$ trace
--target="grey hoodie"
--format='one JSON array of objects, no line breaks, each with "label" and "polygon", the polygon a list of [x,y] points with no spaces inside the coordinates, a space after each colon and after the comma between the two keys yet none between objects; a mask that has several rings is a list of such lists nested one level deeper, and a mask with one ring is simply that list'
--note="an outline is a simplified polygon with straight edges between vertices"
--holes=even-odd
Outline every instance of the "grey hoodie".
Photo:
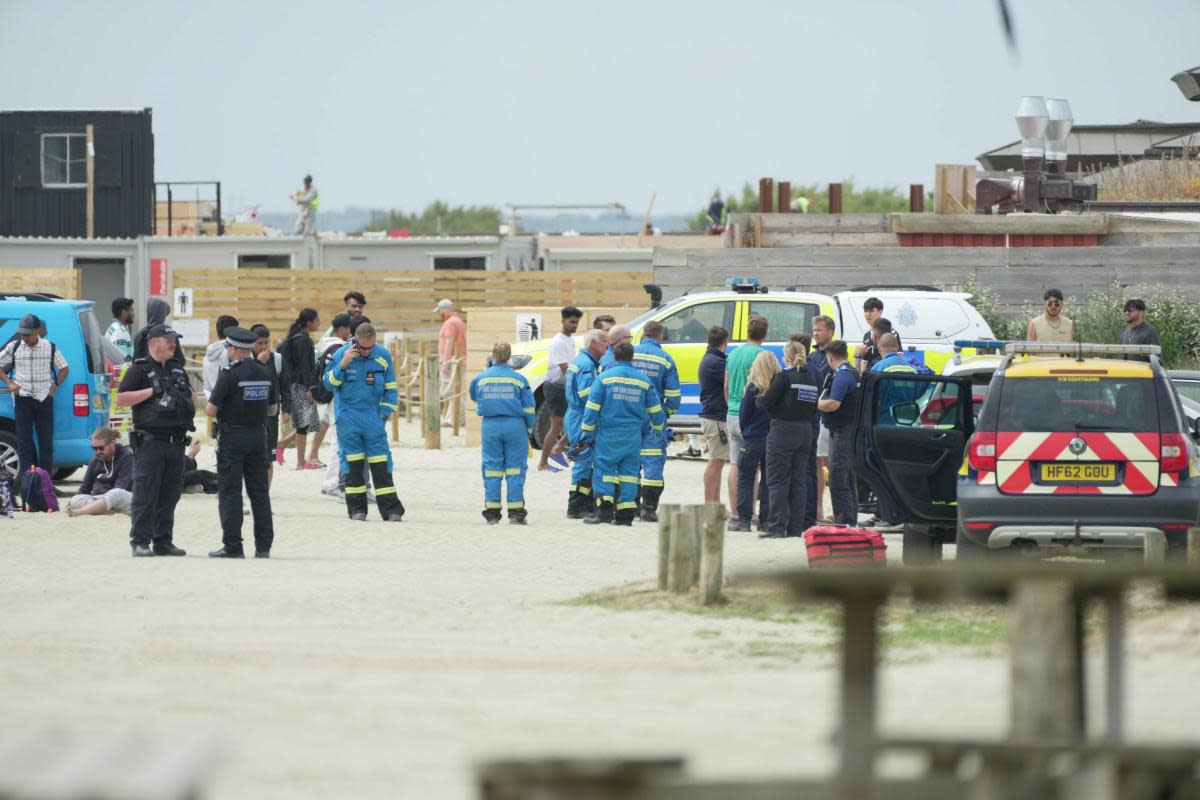
[{"label": "grey hoodie", "polygon": [[[171,310],[170,304],[159,298],[152,298],[147,302],[146,313],[146,325],[134,336],[133,355],[134,360],[147,357],[149,355],[147,338],[148,330],[155,325],[164,324]],[[172,359],[178,362],[179,366],[183,367],[185,363],[181,347],[178,340],[176,340],[175,353]]]},{"label": "grey hoodie", "polygon": [[228,352],[225,339],[221,338],[213,342],[208,346],[202,366],[203,384],[203,390],[206,401],[209,398],[221,371],[229,367]]}]

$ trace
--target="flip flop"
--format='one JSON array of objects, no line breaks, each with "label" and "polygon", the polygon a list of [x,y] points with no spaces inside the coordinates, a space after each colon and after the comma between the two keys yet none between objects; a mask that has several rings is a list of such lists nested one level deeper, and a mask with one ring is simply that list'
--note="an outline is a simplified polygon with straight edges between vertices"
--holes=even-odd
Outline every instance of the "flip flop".
[{"label": "flip flop", "polygon": [[[569,465],[567,459],[561,454],[550,454],[549,460],[559,465],[560,469],[566,469]],[[550,468],[554,471],[561,471],[559,470],[554,470]]]}]

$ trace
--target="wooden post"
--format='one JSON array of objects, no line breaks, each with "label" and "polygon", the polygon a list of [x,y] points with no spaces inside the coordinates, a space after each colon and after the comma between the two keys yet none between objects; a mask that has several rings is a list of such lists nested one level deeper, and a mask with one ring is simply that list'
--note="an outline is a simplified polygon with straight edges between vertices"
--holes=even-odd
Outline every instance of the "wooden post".
[{"label": "wooden post", "polygon": [[910,184],[909,209],[910,213],[924,213],[924,208],[925,192],[922,184]]},{"label": "wooden post", "polygon": [[791,209],[791,186],[789,181],[781,181],[778,185],[778,213],[790,213]]},{"label": "wooden post", "polygon": [[426,438],[426,431],[424,423],[424,406],[426,395],[426,375],[425,371],[426,351],[426,342],[422,341],[419,346],[419,359],[416,365],[416,369],[418,377],[418,382],[417,401],[420,405],[421,411],[421,424],[422,438]]},{"label": "wooden post", "polygon": [[771,213],[774,209],[774,181],[770,178],[761,178],[759,184],[759,195],[758,200],[760,213]]},{"label": "wooden post", "polygon": [[1187,559],[1189,563],[1200,563],[1200,528],[1190,528],[1188,532],[1187,547]]},{"label": "wooden post", "polygon": [[720,600],[723,575],[723,550],[725,526],[725,505],[717,502],[709,502],[700,507],[703,520],[700,578],[701,599],[704,605],[712,605]]},{"label": "wooden post", "polygon": [[[399,415],[398,411],[389,416],[391,438],[393,442],[399,443]],[[390,347],[390,354],[393,360],[393,365],[399,363],[398,353],[402,343],[394,340]],[[397,403],[401,402],[399,384],[397,387]],[[407,407],[407,397],[404,400]]]},{"label": "wooden post", "polygon": [[1071,586],[1064,582],[1032,578],[1017,582],[1013,588],[1010,603],[1012,614],[1010,626],[1012,668],[1011,737],[1021,739],[1039,739],[1080,740],[1084,733],[1082,638],[1079,601]]},{"label": "wooden post", "polygon": [[466,355],[464,354],[456,366],[454,379],[451,386],[452,398],[451,405],[453,412],[452,432],[455,437],[459,436],[462,421],[458,409],[465,406],[465,398],[463,397],[466,363]]},{"label": "wooden post", "polygon": [[830,183],[828,188],[829,214],[842,214],[842,193],[843,185],[840,183]]},{"label": "wooden post", "polygon": [[1165,533],[1161,531],[1152,531],[1146,533],[1144,540],[1144,559],[1145,563],[1153,563],[1160,564],[1165,562],[1167,546]]},{"label": "wooden post", "polygon": [[441,449],[440,390],[439,363],[436,355],[430,355],[425,357],[422,363],[422,370],[424,377],[424,394],[421,407],[425,441],[425,449]]},{"label": "wooden post", "polygon": [[[877,627],[878,609],[884,597],[868,593],[856,593],[846,597],[844,610],[841,683],[840,759],[840,780],[845,787],[866,786],[872,782],[875,729],[877,642]],[[845,797],[856,796],[846,791]]]},{"label": "wooden post", "polygon": [[696,533],[695,516],[691,510],[686,508],[672,514],[670,544],[670,556],[668,568],[668,591],[675,593],[687,593],[693,584],[694,564],[697,556],[696,549]]},{"label": "wooden post", "polygon": [[87,124],[85,128],[86,134],[86,235],[88,239],[94,238],[94,129],[93,124]]},{"label": "wooden post", "polygon": [[679,504],[660,504],[658,511],[659,522],[658,535],[658,589],[665,592],[668,587],[672,520],[675,514],[679,512],[681,508]]},{"label": "wooden post", "polygon": [[1108,739],[1114,743],[1120,741],[1123,735],[1124,693],[1124,671],[1123,656],[1125,632],[1125,619],[1124,596],[1122,590],[1118,589],[1105,595],[1107,633],[1106,640],[1106,710]]},{"label": "wooden post", "polygon": [[762,218],[760,214],[754,216],[753,225],[753,247],[762,247]]}]

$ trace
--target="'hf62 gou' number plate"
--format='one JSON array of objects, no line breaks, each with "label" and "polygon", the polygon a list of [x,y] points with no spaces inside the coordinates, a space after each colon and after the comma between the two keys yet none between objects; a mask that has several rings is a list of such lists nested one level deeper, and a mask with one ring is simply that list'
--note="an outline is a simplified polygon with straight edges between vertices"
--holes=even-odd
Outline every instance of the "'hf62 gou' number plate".
[{"label": "'hf62 gou' number plate", "polygon": [[1068,483],[1085,482],[1108,483],[1115,482],[1117,477],[1116,463],[1084,462],[1052,462],[1040,464],[1040,478],[1043,483]]}]

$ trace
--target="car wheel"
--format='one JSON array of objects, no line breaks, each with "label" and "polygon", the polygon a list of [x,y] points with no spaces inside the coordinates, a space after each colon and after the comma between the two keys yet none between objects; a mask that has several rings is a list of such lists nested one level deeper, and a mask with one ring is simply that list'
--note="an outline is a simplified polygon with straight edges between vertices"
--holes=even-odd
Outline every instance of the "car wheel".
[{"label": "car wheel", "polygon": [[957,532],[956,539],[956,560],[961,561],[967,561],[981,558],[985,556],[986,552],[986,548],[969,538],[960,526]]},{"label": "car wheel", "polygon": [[537,408],[534,427],[532,437],[532,443],[534,448],[540,450],[550,427],[551,422],[548,403],[540,403]]},{"label": "car wheel", "polygon": [[940,539],[935,535],[935,531],[927,526],[909,524],[905,524],[902,533],[902,561],[907,566],[926,564],[942,560],[943,545]]},{"label": "car wheel", "polygon": [[15,482],[19,468],[19,460],[16,435],[10,431],[0,430],[0,468],[7,472]]},{"label": "car wheel", "polygon": [[57,482],[65,480],[74,474],[78,470],[78,466],[74,466],[70,467],[61,467],[55,470],[53,474],[53,480]]}]

